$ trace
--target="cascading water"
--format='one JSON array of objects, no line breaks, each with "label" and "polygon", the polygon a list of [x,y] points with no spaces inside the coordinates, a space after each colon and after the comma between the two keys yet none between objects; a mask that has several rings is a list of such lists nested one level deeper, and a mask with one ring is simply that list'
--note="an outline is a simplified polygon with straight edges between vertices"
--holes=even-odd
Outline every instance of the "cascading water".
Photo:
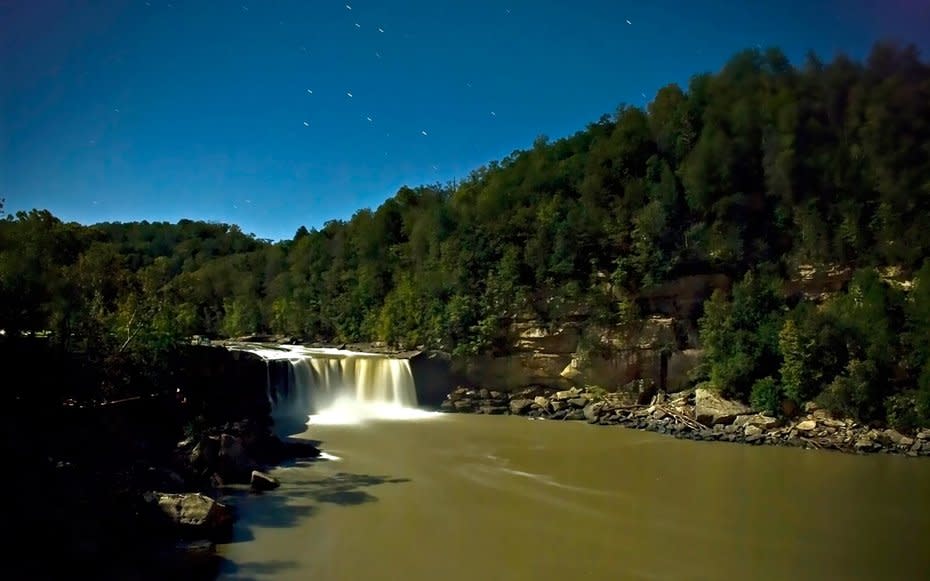
[{"label": "cascading water", "polygon": [[288,366],[286,376],[273,383],[271,371],[268,375],[268,392],[276,425],[289,425],[298,419],[309,424],[333,424],[358,423],[367,419],[411,419],[433,415],[416,409],[417,399],[413,375],[408,360],[367,353],[363,353],[334,349],[318,349],[290,346],[271,348],[248,345],[234,345],[229,348],[258,354],[270,365],[274,362],[282,362]]}]

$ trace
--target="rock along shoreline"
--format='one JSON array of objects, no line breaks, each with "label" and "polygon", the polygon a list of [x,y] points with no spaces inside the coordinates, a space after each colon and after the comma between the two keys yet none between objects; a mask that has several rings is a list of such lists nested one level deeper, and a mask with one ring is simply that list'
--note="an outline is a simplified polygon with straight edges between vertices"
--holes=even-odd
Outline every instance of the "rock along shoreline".
[{"label": "rock along shoreline", "polygon": [[575,388],[560,391],[541,387],[532,387],[510,393],[495,390],[460,387],[452,391],[439,408],[443,412],[525,416],[531,419],[578,421],[607,426],[618,426],[666,434],[682,439],[786,446],[864,454],[871,453],[899,454],[912,457],[930,456],[930,429],[919,430],[910,436],[891,429],[882,429],[862,424],[851,419],[835,419],[826,411],[808,403],[803,414],[791,419],[778,418],[754,412],[743,404],[726,400],[711,391],[698,388],[670,395],[659,392],[646,403],[637,403],[634,395]]}]

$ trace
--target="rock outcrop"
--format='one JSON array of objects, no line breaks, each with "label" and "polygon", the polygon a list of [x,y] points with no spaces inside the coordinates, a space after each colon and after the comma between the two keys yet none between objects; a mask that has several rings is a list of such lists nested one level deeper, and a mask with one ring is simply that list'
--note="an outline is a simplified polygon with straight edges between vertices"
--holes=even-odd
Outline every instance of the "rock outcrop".
[{"label": "rock outcrop", "polygon": [[272,490],[280,486],[279,480],[263,472],[254,469],[251,474],[251,478],[250,487],[253,492],[259,492]]},{"label": "rock outcrop", "polygon": [[209,497],[199,493],[175,494],[152,491],[144,494],[143,499],[157,523],[177,529],[180,534],[202,536],[213,538],[228,533],[234,519],[233,511],[227,506]]},{"label": "rock outcrop", "polygon": [[753,411],[747,406],[739,402],[725,399],[713,390],[698,387],[695,391],[695,416],[697,421],[707,426],[712,426],[720,424],[724,425],[733,423],[737,416],[749,414]]},{"label": "rock outcrop", "polygon": [[808,406],[808,413],[792,420],[756,413],[743,404],[726,400],[712,392],[700,394],[701,409],[698,413],[698,393],[707,390],[689,390],[676,394],[656,393],[646,402],[638,401],[638,391],[633,385],[617,392],[576,388],[561,390],[539,387],[527,388],[512,394],[461,387],[450,393],[441,409],[448,412],[487,413],[488,403],[480,398],[483,393],[497,398],[490,401],[502,412],[537,419],[560,420],[584,420],[591,424],[619,426],[668,434],[678,438],[697,440],[777,445],[862,453],[894,453],[912,456],[930,456],[930,430],[918,430],[912,437],[893,430],[879,431],[860,424],[851,419],[832,418],[823,410]]}]

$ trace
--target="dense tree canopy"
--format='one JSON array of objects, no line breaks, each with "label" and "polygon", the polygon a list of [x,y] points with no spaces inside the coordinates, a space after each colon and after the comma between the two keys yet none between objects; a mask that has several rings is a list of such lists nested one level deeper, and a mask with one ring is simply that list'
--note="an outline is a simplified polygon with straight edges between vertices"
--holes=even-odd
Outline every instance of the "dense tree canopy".
[{"label": "dense tree canopy", "polygon": [[[235,226],[197,222],[78,225],[62,223],[46,211],[19,212],[0,221],[0,329],[46,331],[62,342],[95,341],[112,349],[127,349],[140,340],[162,344],[189,333],[228,336],[263,331],[334,341],[378,340],[406,346],[429,345],[465,353],[498,349],[504,324],[518,312],[552,322],[585,315],[606,323],[623,321],[628,296],[682,274],[724,272],[747,281],[730,296],[718,295],[708,305],[703,334],[709,348],[709,378],[731,393],[771,404],[782,394],[803,401],[826,391],[836,404],[863,416],[876,416],[881,397],[859,392],[878,389],[882,396],[921,386],[930,394],[928,277],[925,267],[911,291],[895,291],[867,271],[893,267],[906,277],[915,275],[930,252],[930,68],[912,48],[879,43],[862,64],[841,56],[827,64],[812,55],[800,66],[792,66],[778,49],[739,52],[719,73],[694,76],[687,88],[671,85],[661,89],[646,110],[624,106],[564,139],[538,138],[530,148],[476,170],[460,183],[403,188],[377,208],[360,210],[351,219],[298,230],[293,239],[274,244],[244,234]],[[801,265],[838,265],[864,271],[848,294],[822,306],[789,304],[777,289]],[[923,408],[930,415],[930,395],[924,396]]]}]

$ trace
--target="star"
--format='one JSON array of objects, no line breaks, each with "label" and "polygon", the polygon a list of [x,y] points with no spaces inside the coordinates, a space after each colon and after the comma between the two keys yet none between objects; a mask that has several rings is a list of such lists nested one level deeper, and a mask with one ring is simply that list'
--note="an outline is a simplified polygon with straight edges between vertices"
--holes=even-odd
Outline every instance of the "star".
[{"label": "star", "polygon": [[350,11],[352,10],[352,6],[348,4],[347,5],[346,3],[345,8]]},{"label": "star", "polygon": [[628,25],[632,25],[632,22],[628,19],[627,18],[626,22]]},{"label": "star", "polygon": [[378,32],[383,33],[385,32],[383,28],[379,27],[377,28]]},{"label": "star", "polygon": [[310,126],[309,122],[305,121],[304,120],[303,124],[305,127],[309,127]]},{"label": "star", "polygon": [[425,130],[421,131],[421,133],[423,136],[428,136],[428,133]]},{"label": "star", "polygon": [[307,89],[307,93],[312,95],[313,93],[314,92],[310,89]]},{"label": "star", "polygon": [[347,92],[346,95],[350,98],[354,97],[352,96],[354,95],[350,92]]}]

